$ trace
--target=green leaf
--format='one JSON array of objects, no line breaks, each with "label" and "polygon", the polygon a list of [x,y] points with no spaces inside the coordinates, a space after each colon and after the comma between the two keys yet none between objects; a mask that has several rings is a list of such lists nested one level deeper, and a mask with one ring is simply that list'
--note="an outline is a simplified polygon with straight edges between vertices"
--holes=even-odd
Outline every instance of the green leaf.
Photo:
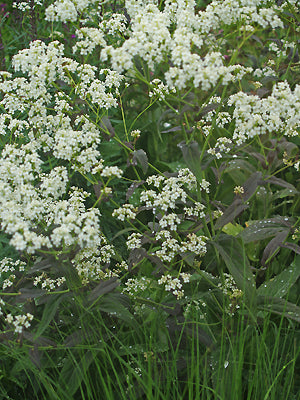
[{"label": "green leaf", "polygon": [[133,162],[134,166],[137,161],[139,165],[144,173],[146,173],[148,168],[148,159],[147,155],[144,150],[140,149],[136,150],[133,153],[132,164]]},{"label": "green leaf", "polygon": [[46,329],[49,325],[57,311],[58,308],[63,299],[67,296],[69,296],[69,294],[58,294],[54,295],[50,295],[52,296],[45,306],[43,312],[42,319],[39,324],[38,327],[37,331],[34,336],[34,340],[36,340]]},{"label": "green leaf", "polygon": [[[92,352],[88,349],[82,356],[78,362],[72,355],[65,361],[62,369],[59,376],[59,385],[66,386],[66,388],[70,397],[68,398],[73,398],[73,397],[80,386],[82,381],[88,374],[88,370],[90,366],[94,360],[95,356],[95,350]],[[97,346],[101,346],[98,342]]]},{"label": "green leaf", "polygon": [[92,303],[100,297],[107,293],[111,292],[112,291],[117,287],[118,287],[120,283],[116,277],[114,277],[108,280],[102,281],[91,291],[91,292],[88,296],[88,302]]},{"label": "green leaf", "polygon": [[258,309],[274,313],[282,316],[296,321],[300,323],[300,308],[294,304],[289,302],[284,299],[274,297],[264,296],[257,296],[257,301]]},{"label": "green leaf", "polygon": [[245,229],[241,226],[242,225],[229,223],[224,226],[223,225],[222,231],[227,234],[232,236],[236,236]]},{"label": "green leaf", "polygon": [[251,221],[251,225],[244,229],[239,235],[245,243],[250,243],[248,242],[263,240],[275,236],[280,232],[285,230],[291,226],[292,221],[287,217],[275,216],[277,217],[270,218],[265,220]]},{"label": "green leaf", "polygon": [[277,276],[261,285],[257,290],[257,294],[264,296],[269,296],[281,298],[287,294],[292,286],[295,284],[300,275],[300,256],[297,256],[291,265]]},{"label": "green leaf", "polygon": [[128,305],[128,297],[120,293],[109,293],[97,302],[97,309],[98,309],[126,322],[129,325],[137,329],[138,329],[138,325],[134,317],[131,313],[126,306]]},{"label": "green leaf", "polygon": [[243,291],[246,297],[251,304],[256,296],[256,292],[254,276],[253,276],[248,259],[245,254],[244,248],[239,240],[235,237],[221,234],[218,239],[211,242],[211,243],[217,250],[223,259],[229,272],[233,277],[239,289]]}]

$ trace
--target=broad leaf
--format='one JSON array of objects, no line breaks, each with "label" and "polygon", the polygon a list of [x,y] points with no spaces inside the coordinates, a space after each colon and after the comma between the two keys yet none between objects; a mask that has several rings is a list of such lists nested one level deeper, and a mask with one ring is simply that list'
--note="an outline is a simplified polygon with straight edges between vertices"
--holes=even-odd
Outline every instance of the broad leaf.
[{"label": "broad leaf", "polygon": [[[53,295],[48,295],[52,297],[50,299],[45,306],[43,312],[42,319],[39,324],[38,327],[37,331],[34,336],[34,340],[36,340],[47,328],[48,327],[57,311],[60,304],[64,299],[66,297],[66,294],[57,294]],[[68,294],[67,294],[68,297],[70,295]]]},{"label": "broad leaf", "polygon": [[284,299],[266,296],[257,296],[257,301],[258,309],[274,313],[290,319],[294,320],[300,323],[300,308],[294,304],[289,302]]},{"label": "broad leaf", "polygon": [[240,233],[239,237],[241,237],[245,243],[250,243],[248,242],[263,240],[276,235],[280,232],[284,231],[291,226],[292,222],[289,218],[285,217],[277,216],[276,217],[270,218],[265,220],[251,221],[251,224]]},{"label": "broad leaf", "polygon": [[118,287],[120,283],[116,277],[114,277],[108,280],[102,281],[91,291],[91,292],[88,297],[88,302],[93,302],[103,295],[112,291],[117,287]]},{"label": "broad leaf", "polygon": [[132,165],[136,165],[136,163],[138,163],[144,173],[146,173],[148,168],[148,159],[147,155],[144,150],[140,149],[133,151]]},{"label": "broad leaf", "polygon": [[261,285],[257,290],[257,295],[269,296],[281,298],[287,294],[292,286],[294,285],[300,276],[300,256],[297,256],[293,262],[290,266],[275,277]]},{"label": "broad leaf", "polygon": [[211,241],[211,243],[217,250],[221,256],[225,263],[227,268],[234,279],[239,289],[243,291],[247,299],[252,303],[255,299],[256,293],[255,282],[250,266],[248,259],[245,254],[244,250],[241,243],[237,238],[230,236],[221,234],[217,240]]}]

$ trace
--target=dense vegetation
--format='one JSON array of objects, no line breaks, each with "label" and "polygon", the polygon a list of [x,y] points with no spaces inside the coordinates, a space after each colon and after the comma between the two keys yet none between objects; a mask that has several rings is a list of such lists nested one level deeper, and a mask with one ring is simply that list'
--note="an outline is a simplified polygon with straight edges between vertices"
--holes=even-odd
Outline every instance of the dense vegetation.
[{"label": "dense vegetation", "polygon": [[201,1],[183,0],[156,1],[152,0],[26,0],[0,4],[0,228],[0,399],[82,399],[297,400],[300,396],[299,322],[300,318],[300,216],[299,183],[300,83],[299,42],[300,18],[298,1],[250,0]]}]

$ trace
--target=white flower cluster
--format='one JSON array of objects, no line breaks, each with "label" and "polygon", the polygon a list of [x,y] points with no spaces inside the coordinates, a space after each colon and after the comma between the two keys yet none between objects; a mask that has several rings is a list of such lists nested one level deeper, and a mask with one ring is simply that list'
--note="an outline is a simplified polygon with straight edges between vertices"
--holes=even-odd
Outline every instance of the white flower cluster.
[{"label": "white flower cluster", "polygon": [[223,283],[219,283],[218,286],[222,291],[229,299],[230,302],[226,308],[226,312],[232,317],[235,313],[240,307],[238,303],[238,300],[243,296],[243,292],[239,289],[237,287],[235,282],[233,278],[230,274],[226,273],[224,273],[224,281]]},{"label": "white flower cluster", "polygon": [[31,322],[33,319],[33,315],[29,313],[25,314],[27,315],[18,315],[14,316],[10,314],[7,314],[5,320],[8,323],[13,325],[14,327],[15,333],[17,333],[21,334],[23,330],[23,328],[27,328],[31,326]]},{"label": "white flower cluster", "polygon": [[205,255],[206,251],[206,242],[207,238],[204,236],[198,236],[194,233],[187,235],[187,240],[181,243],[181,246],[180,251],[183,252],[191,252],[199,256],[201,256]]},{"label": "white flower cluster", "polygon": [[235,122],[235,129],[233,133],[233,141],[240,145],[248,139],[258,135],[268,134],[274,132],[283,134],[287,136],[299,136],[297,130],[300,126],[300,85],[296,85],[294,91],[290,89],[289,84],[286,82],[280,82],[274,85],[271,95],[266,98],[261,99],[257,96],[239,92],[231,96],[228,101],[229,106],[234,105],[233,118]]},{"label": "white flower cluster", "polygon": [[44,248],[56,248],[60,246],[72,246],[77,244],[81,247],[93,246],[99,242],[99,211],[95,209],[85,209],[84,201],[88,194],[72,186],[68,200],[59,200],[60,195],[66,195],[67,176],[63,167],[57,167],[48,174],[42,173],[42,161],[37,152],[34,143],[32,142],[19,148],[15,145],[6,145],[0,159],[0,216],[1,228],[12,236],[10,243],[18,250],[33,253],[37,250]]},{"label": "white flower cluster", "polygon": [[29,0],[25,0],[27,1],[15,2],[13,3],[13,7],[18,9],[23,12],[24,12],[31,9],[31,7],[42,6],[43,4],[43,0],[35,0],[31,1]]},{"label": "white flower cluster", "polygon": [[230,151],[232,144],[232,140],[226,137],[220,137],[222,138],[218,138],[214,147],[209,149],[207,152],[210,154],[214,155],[218,159],[222,158],[222,155],[227,153]]},{"label": "white flower cluster", "polygon": [[154,254],[159,257],[162,261],[167,262],[171,262],[177,254],[182,254],[183,257],[186,252],[191,252],[200,257],[204,256],[207,250],[206,247],[206,242],[207,238],[203,236],[198,236],[194,234],[188,234],[185,240],[179,240],[172,237],[170,232],[166,230],[162,230],[156,234],[155,237],[156,240],[162,240],[160,247],[160,249],[156,250]]},{"label": "white flower cluster", "polygon": [[167,95],[171,93],[176,93],[176,89],[175,88],[171,88],[169,91],[169,87],[164,84],[161,80],[156,78],[150,82],[150,86],[151,90],[149,92],[149,98],[156,97],[160,100],[164,100],[166,96]]},{"label": "white flower cluster", "polygon": [[188,283],[190,280],[190,274],[186,273],[180,273],[178,277],[176,278],[172,277],[170,274],[164,275],[158,280],[158,284],[163,285],[165,286],[165,290],[170,292],[178,298],[176,299],[181,299],[184,295],[184,291],[182,288],[183,283]]},{"label": "white flower cluster", "polygon": [[55,289],[61,286],[66,280],[66,278],[65,277],[61,277],[54,279],[49,278],[45,272],[42,273],[42,274],[36,277],[35,276],[34,283],[33,281],[34,286],[38,286],[50,292],[50,291]]},{"label": "white flower cluster", "polygon": [[[13,59],[14,69],[28,75],[28,79],[24,78],[11,79],[9,75],[2,75],[2,82],[0,82],[0,92],[4,93],[0,103],[7,113],[1,115],[0,126],[0,133],[5,134],[13,130],[15,136],[23,135],[28,132],[28,136],[33,140],[45,151],[53,150],[55,157],[70,161],[73,169],[77,170],[83,173],[91,172],[95,174],[103,169],[101,157],[98,147],[101,139],[101,133],[96,124],[92,122],[90,118],[82,113],[72,123],[69,113],[73,111],[74,103],[65,91],[58,89],[53,96],[52,86],[61,81],[61,89],[66,85],[74,86],[74,93],[81,97],[80,102],[87,102],[91,107],[98,106],[105,109],[118,106],[113,92],[117,93],[123,77],[114,71],[106,69],[100,71],[100,76],[105,75],[103,79],[96,79],[96,68],[87,64],[81,65],[69,58],[63,56],[64,48],[62,44],[56,41],[52,42],[48,45],[38,40],[30,44],[30,48],[20,51]],[[27,121],[17,117],[20,111],[25,111],[28,115]],[[74,73],[78,75],[78,83],[76,83],[70,75]],[[51,103],[55,102],[54,111]]]},{"label": "white flower cluster", "polygon": [[126,281],[125,286],[124,290],[123,288],[123,293],[126,293],[134,297],[135,296],[144,291],[148,288],[151,283],[150,279],[145,277],[141,277],[139,278],[130,278]]},{"label": "white flower cluster", "polygon": [[[83,284],[87,284],[89,281],[103,279],[107,279],[111,276],[110,271],[103,271],[104,266],[109,265],[112,257],[115,253],[113,246],[109,245],[105,237],[102,234],[99,238],[101,246],[89,247],[84,248],[77,252],[72,262],[73,265],[76,269],[78,274],[81,279]],[[124,269],[126,267],[123,265]]]},{"label": "white flower cluster", "polygon": [[140,233],[133,233],[127,238],[126,245],[129,250],[140,248],[142,244],[141,242],[142,236]]},{"label": "white flower cluster", "polygon": [[137,208],[135,207],[131,204],[124,204],[123,206],[118,208],[113,211],[112,216],[115,217],[120,220],[123,221],[126,219],[134,219],[136,218]]},{"label": "white flower cluster", "polygon": [[73,52],[79,51],[81,55],[91,54],[97,45],[98,46],[104,47],[108,44],[105,38],[106,34],[116,36],[117,33],[124,34],[126,30],[126,26],[125,23],[126,19],[124,15],[118,14],[112,14],[109,19],[101,21],[98,28],[90,27],[83,27],[75,31],[78,39],[77,43],[73,47]]},{"label": "white flower cluster", "polygon": [[82,13],[90,6],[95,4],[99,2],[99,0],[57,0],[46,9],[46,20],[51,21],[60,21],[64,22],[71,21],[75,22]]},{"label": "white flower cluster", "polygon": [[[87,64],[81,65],[69,58],[64,57],[64,46],[55,40],[48,45],[38,39],[30,44],[30,48],[20,51],[13,59],[14,71],[26,74],[28,78],[20,77],[13,79],[9,73],[1,73],[0,85],[1,99],[0,103],[4,111],[0,119],[0,135],[12,135],[22,138],[22,144],[8,144],[4,146],[0,160],[0,220],[1,228],[12,237],[10,242],[17,250],[32,253],[38,250],[55,249],[61,248],[65,251],[67,246],[94,247],[100,243],[99,211],[95,209],[85,209],[84,201],[87,195],[76,188],[71,188],[68,195],[69,181],[69,174],[72,175],[72,169],[84,175],[88,173],[100,175],[104,178],[121,177],[122,171],[116,166],[104,167],[99,150],[101,131],[89,116],[85,116],[85,102],[107,109],[117,104],[112,92],[118,90],[122,77],[116,72],[106,69],[99,72],[104,76],[102,80],[96,78],[96,68]],[[59,165],[48,170],[49,152],[59,161],[68,162],[69,168]],[[77,96],[77,104],[67,92],[72,86]],[[74,120],[69,117],[72,112],[77,115]],[[74,80],[74,76],[78,77],[78,85]],[[84,108],[80,112],[80,106],[83,102]],[[58,89],[53,91],[53,85]]]},{"label": "white flower cluster", "polygon": [[193,207],[184,207],[185,214],[188,216],[193,216],[197,218],[204,218],[205,216],[205,214],[204,209],[205,211],[205,207],[202,203],[196,202],[195,202]]},{"label": "white flower cluster", "polygon": [[162,217],[159,221],[159,224],[162,229],[165,228],[169,227],[171,231],[175,231],[177,230],[177,226],[181,221],[179,217],[174,213],[170,213],[163,216]]},{"label": "white flower cluster", "polygon": [[[241,79],[246,73],[252,72],[252,68],[246,68],[240,65],[224,65],[224,59],[219,49],[227,41],[223,36],[219,44],[215,39],[214,45],[209,47],[208,53],[200,57],[199,52],[207,43],[208,36],[213,37],[210,32],[219,30],[222,26],[236,24],[242,22],[247,26],[256,24],[264,28],[269,26],[273,28],[279,27],[283,28],[283,23],[278,16],[279,7],[274,4],[270,5],[267,0],[236,0],[214,1],[208,5],[204,11],[195,12],[195,0],[178,0],[165,2],[164,8],[158,8],[156,1],[141,0],[141,1],[126,0],[125,5],[131,19],[131,24],[127,31],[128,38],[120,45],[106,45],[101,52],[101,60],[106,61],[109,57],[114,70],[120,71],[134,69],[134,58],[137,56],[146,61],[150,69],[168,57],[170,66],[165,75],[166,82],[170,89],[176,88],[181,89],[191,82],[194,87],[202,87],[203,90],[207,90],[215,85],[221,79],[223,84]],[[164,96],[164,91],[159,89],[159,84],[157,90],[150,91],[150,95]]]},{"label": "white flower cluster", "polygon": [[184,310],[184,314],[185,318],[187,318],[191,316],[194,320],[195,319],[195,315],[197,315],[199,319],[204,319],[207,315],[205,311],[203,311],[207,308],[207,304],[201,299],[197,300],[193,300],[187,304]]},{"label": "white flower cluster", "polygon": [[[149,177],[146,181],[148,185],[152,185],[160,190],[158,193],[153,190],[146,190],[142,192],[140,197],[140,201],[145,203],[146,207],[152,207],[154,213],[159,209],[165,212],[169,209],[175,209],[176,205],[179,201],[185,203],[187,198],[187,193],[184,188],[185,185],[189,189],[195,186],[196,180],[195,176],[187,169],[181,169],[178,173],[178,177],[174,177],[166,178],[162,176],[158,175],[154,175]],[[208,182],[206,185],[203,180],[203,188],[208,186]]]},{"label": "white flower cluster", "polygon": [[12,286],[16,278],[15,271],[24,271],[26,264],[27,263],[20,261],[22,260],[14,260],[10,258],[6,257],[0,261],[0,287],[4,290],[7,288]]}]

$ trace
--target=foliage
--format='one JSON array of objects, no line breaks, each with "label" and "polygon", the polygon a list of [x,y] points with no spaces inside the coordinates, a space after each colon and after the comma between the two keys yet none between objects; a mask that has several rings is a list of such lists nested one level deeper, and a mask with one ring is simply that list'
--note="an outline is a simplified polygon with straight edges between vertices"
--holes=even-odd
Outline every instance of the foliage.
[{"label": "foliage", "polygon": [[163,2],[126,0],[109,3],[96,0],[31,0],[0,5],[1,54],[0,175],[0,399],[97,399],[100,394],[108,399],[296,399],[299,395],[300,249],[299,204],[299,140],[300,118],[299,47],[300,16],[296,1],[242,0],[209,1],[173,0]]}]

